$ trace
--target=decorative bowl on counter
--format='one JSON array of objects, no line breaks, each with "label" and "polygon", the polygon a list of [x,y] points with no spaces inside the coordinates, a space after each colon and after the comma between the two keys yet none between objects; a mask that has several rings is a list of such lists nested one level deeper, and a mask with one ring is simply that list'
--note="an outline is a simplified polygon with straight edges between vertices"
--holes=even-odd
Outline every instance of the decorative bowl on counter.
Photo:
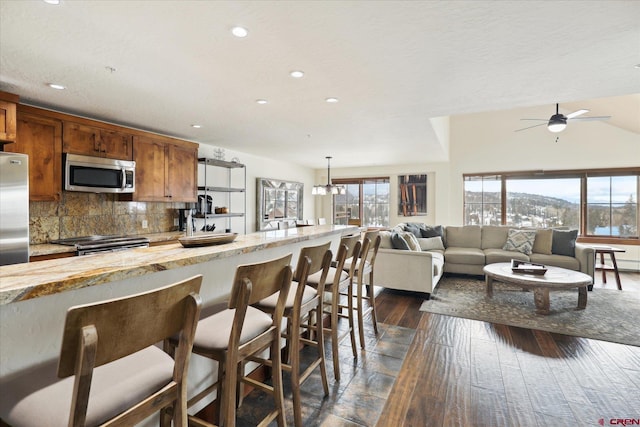
[{"label": "decorative bowl on counter", "polygon": [[186,237],[182,237],[178,239],[182,246],[186,248],[191,247],[195,247],[215,245],[233,242],[237,238],[238,233],[217,233],[213,234],[206,234],[190,236]]}]

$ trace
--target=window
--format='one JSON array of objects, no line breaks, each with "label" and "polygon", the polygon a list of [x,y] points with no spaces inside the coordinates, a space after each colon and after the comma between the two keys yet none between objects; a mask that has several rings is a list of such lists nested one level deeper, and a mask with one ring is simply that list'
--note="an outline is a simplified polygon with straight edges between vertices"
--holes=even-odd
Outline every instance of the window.
[{"label": "window", "polygon": [[638,237],[638,176],[607,176],[587,177],[587,235],[625,237]]},{"label": "window", "polygon": [[465,224],[472,225],[498,225],[502,223],[502,209],[501,180],[500,176],[495,175],[493,176],[473,176],[465,177],[464,184],[465,201],[464,210],[464,218]]},{"label": "window", "polygon": [[506,179],[507,200],[506,213],[506,224],[521,227],[530,227],[545,228],[562,226],[572,228],[579,228],[580,208],[580,178],[540,178],[536,179]]},{"label": "window", "polygon": [[638,227],[639,217],[638,195],[640,190],[640,168],[626,168],[606,170],[517,172],[482,174],[464,174],[464,224],[499,224],[543,228],[560,226],[579,229],[581,237],[596,241],[603,239],[639,239]]},{"label": "window", "polygon": [[373,226],[377,227],[389,225],[389,178],[365,178],[343,179],[334,179],[333,183],[339,185],[343,185],[346,189],[345,195],[334,195],[334,223],[344,225]]}]

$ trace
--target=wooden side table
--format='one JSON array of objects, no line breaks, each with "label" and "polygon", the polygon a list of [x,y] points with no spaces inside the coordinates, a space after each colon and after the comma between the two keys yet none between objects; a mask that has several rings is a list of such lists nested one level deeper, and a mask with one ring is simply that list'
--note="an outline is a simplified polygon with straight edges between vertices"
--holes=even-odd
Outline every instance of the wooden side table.
[{"label": "wooden side table", "polygon": [[[618,252],[624,253],[626,250],[610,246],[592,245],[595,251],[596,262],[595,267],[595,271],[602,270],[602,279],[603,283],[607,284],[606,277],[606,271],[613,271],[615,275],[617,286],[619,290],[622,290],[621,282],[618,269],[617,263],[615,257],[615,253]],[[611,265],[605,264],[604,254],[610,255]],[[600,257],[599,262],[598,261],[598,256]]]}]

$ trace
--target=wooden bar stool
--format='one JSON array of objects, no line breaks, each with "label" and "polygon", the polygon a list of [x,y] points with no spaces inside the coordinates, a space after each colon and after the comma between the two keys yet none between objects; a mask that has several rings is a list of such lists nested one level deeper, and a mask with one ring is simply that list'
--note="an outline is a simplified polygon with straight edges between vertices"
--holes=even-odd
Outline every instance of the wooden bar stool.
[{"label": "wooden bar stool", "polygon": [[[284,316],[287,320],[287,329],[284,335],[287,341],[286,346],[286,362],[281,363],[283,370],[290,372],[295,426],[302,427],[302,417],[300,387],[315,369],[319,367],[325,397],[329,394],[324,353],[324,345],[322,319],[314,314],[323,312],[323,293],[316,290],[318,289],[307,284],[308,277],[313,274],[319,275],[319,289],[323,289],[330,266],[332,255],[330,249],[330,241],[323,245],[302,248],[293,277],[293,282],[285,305]],[[300,356],[301,344],[312,346],[316,348],[316,357],[301,374],[300,369]],[[277,304],[277,295],[274,295],[260,302],[258,307],[272,314]],[[305,336],[300,335],[302,330],[306,332]]]},{"label": "wooden bar stool", "polygon": [[[333,366],[335,380],[340,381],[339,348],[339,344],[348,336],[350,337],[353,357],[357,357],[357,352],[355,340],[353,309],[352,297],[347,299],[347,314],[341,314],[340,293],[344,292],[348,293],[351,288],[351,275],[343,269],[345,261],[349,258],[357,257],[359,253],[361,244],[358,237],[355,240],[342,238],[336,257],[329,269],[327,274],[324,288],[324,292],[330,296],[332,304],[324,306],[324,313],[318,316],[319,319],[329,315],[330,323],[328,327],[323,328],[323,332],[331,336]],[[307,282],[310,285],[315,287],[320,291],[320,275],[316,273],[309,276]],[[348,329],[339,335],[338,324],[338,320],[343,317],[348,319]],[[345,243],[346,242],[350,244],[350,249]]]},{"label": "wooden bar stool", "polygon": [[[352,286],[356,287],[355,297],[356,301],[354,309],[357,317],[359,337],[361,348],[365,349],[364,324],[364,318],[370,313],[375,334],[378,335],[377,319],[376,314],[374,290],[374,270],[375,260],[380,245],[381,239],[379,235],[379,231],[375,230],[366,232],[362,240],[362,248],[358,259],[354,276],[356,280]],[[345,262],[344,270],[351,268],[351,262]],[[368,305],[365,309],[363,302],[367,301]]]},{"label": "wooden bar stool", "polygon": [[[286,426],[284,407],[280,345],[280,335],[282,318],[292,278],[290,263],[291,253],[280,258],[260,263],[237,266],[228,308],[199,321],[193,343],[193,353],[218,361],[218,375],[215,383],[188,401],[190,407],[216,389],[216,405],[220,419],[220,424],[230,427],[236,426],[236,410],[238,394],[238,383],[242,382],[272,394],[275,402],[275,409],[264,418],[260,425],[266,425],[275,419],[280,427]],[[248,360],[259,360],[261,364],[271,366],[273,386],[255,380],[244,375],[244,362]],[[273,296],[278,293],[277,300],[272,316],[255,307],[259,302]],[[194,425],[212,425],[191,415],[188,420]],[[261,354],[266,350],[270,350],[270,360],[260,359]],[[169,352],[175,342],[171,339],[167,346]]]},{"label": "wooden bar stool", "polygon": [[[132,426],[160,410],[160,426],[169,426],[172,418],[175,426],[187,427],[186,377],[194,334],[201,305],[199,293],[202,276],[195,276],[184,281],[152,291],[127,297],[73,307],[68,310],[56,378],[55,370],[46,372],[49,365],[42,366],[3,384],[0,415],[3,420],[11,425],[40,427],[100,425],[105,426]],[[175,360],[153,344],[155,344],[174,334],[178,335]]]}]

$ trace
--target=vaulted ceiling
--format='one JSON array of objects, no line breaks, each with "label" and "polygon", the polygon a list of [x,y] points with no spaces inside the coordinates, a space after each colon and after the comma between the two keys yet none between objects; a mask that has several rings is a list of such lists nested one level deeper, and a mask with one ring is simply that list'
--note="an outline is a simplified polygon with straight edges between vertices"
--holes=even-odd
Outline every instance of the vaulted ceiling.
[{"label": "vaulted ceiling", "polygon": [[[639,120],[623,103],[640,103],[640,1],[142,1],[61,1],[57,6],[41,1],[0,0],[0,89],[21,95],[22,102],[100,119],[261,156],[272,157],[316,168],[324,168],[326,155],[333,155],[333,167],[406,163],[409,151],[412,163],[447,160],[446,144],[439,140],[431,119],[451,115],[549,105],[550,115],[559,101],[565,113],[587,107],[593,115],[612,115],[611,125],[638,132]],[[238,25],[250,31],[245,38],[235,38],[229,30]],[[289,76],[292,70],[304,71],[302,79]],[[50,89],[48,83],[63,84],[66,90]],[[325,102],[334,96],[339,102]]]}]

